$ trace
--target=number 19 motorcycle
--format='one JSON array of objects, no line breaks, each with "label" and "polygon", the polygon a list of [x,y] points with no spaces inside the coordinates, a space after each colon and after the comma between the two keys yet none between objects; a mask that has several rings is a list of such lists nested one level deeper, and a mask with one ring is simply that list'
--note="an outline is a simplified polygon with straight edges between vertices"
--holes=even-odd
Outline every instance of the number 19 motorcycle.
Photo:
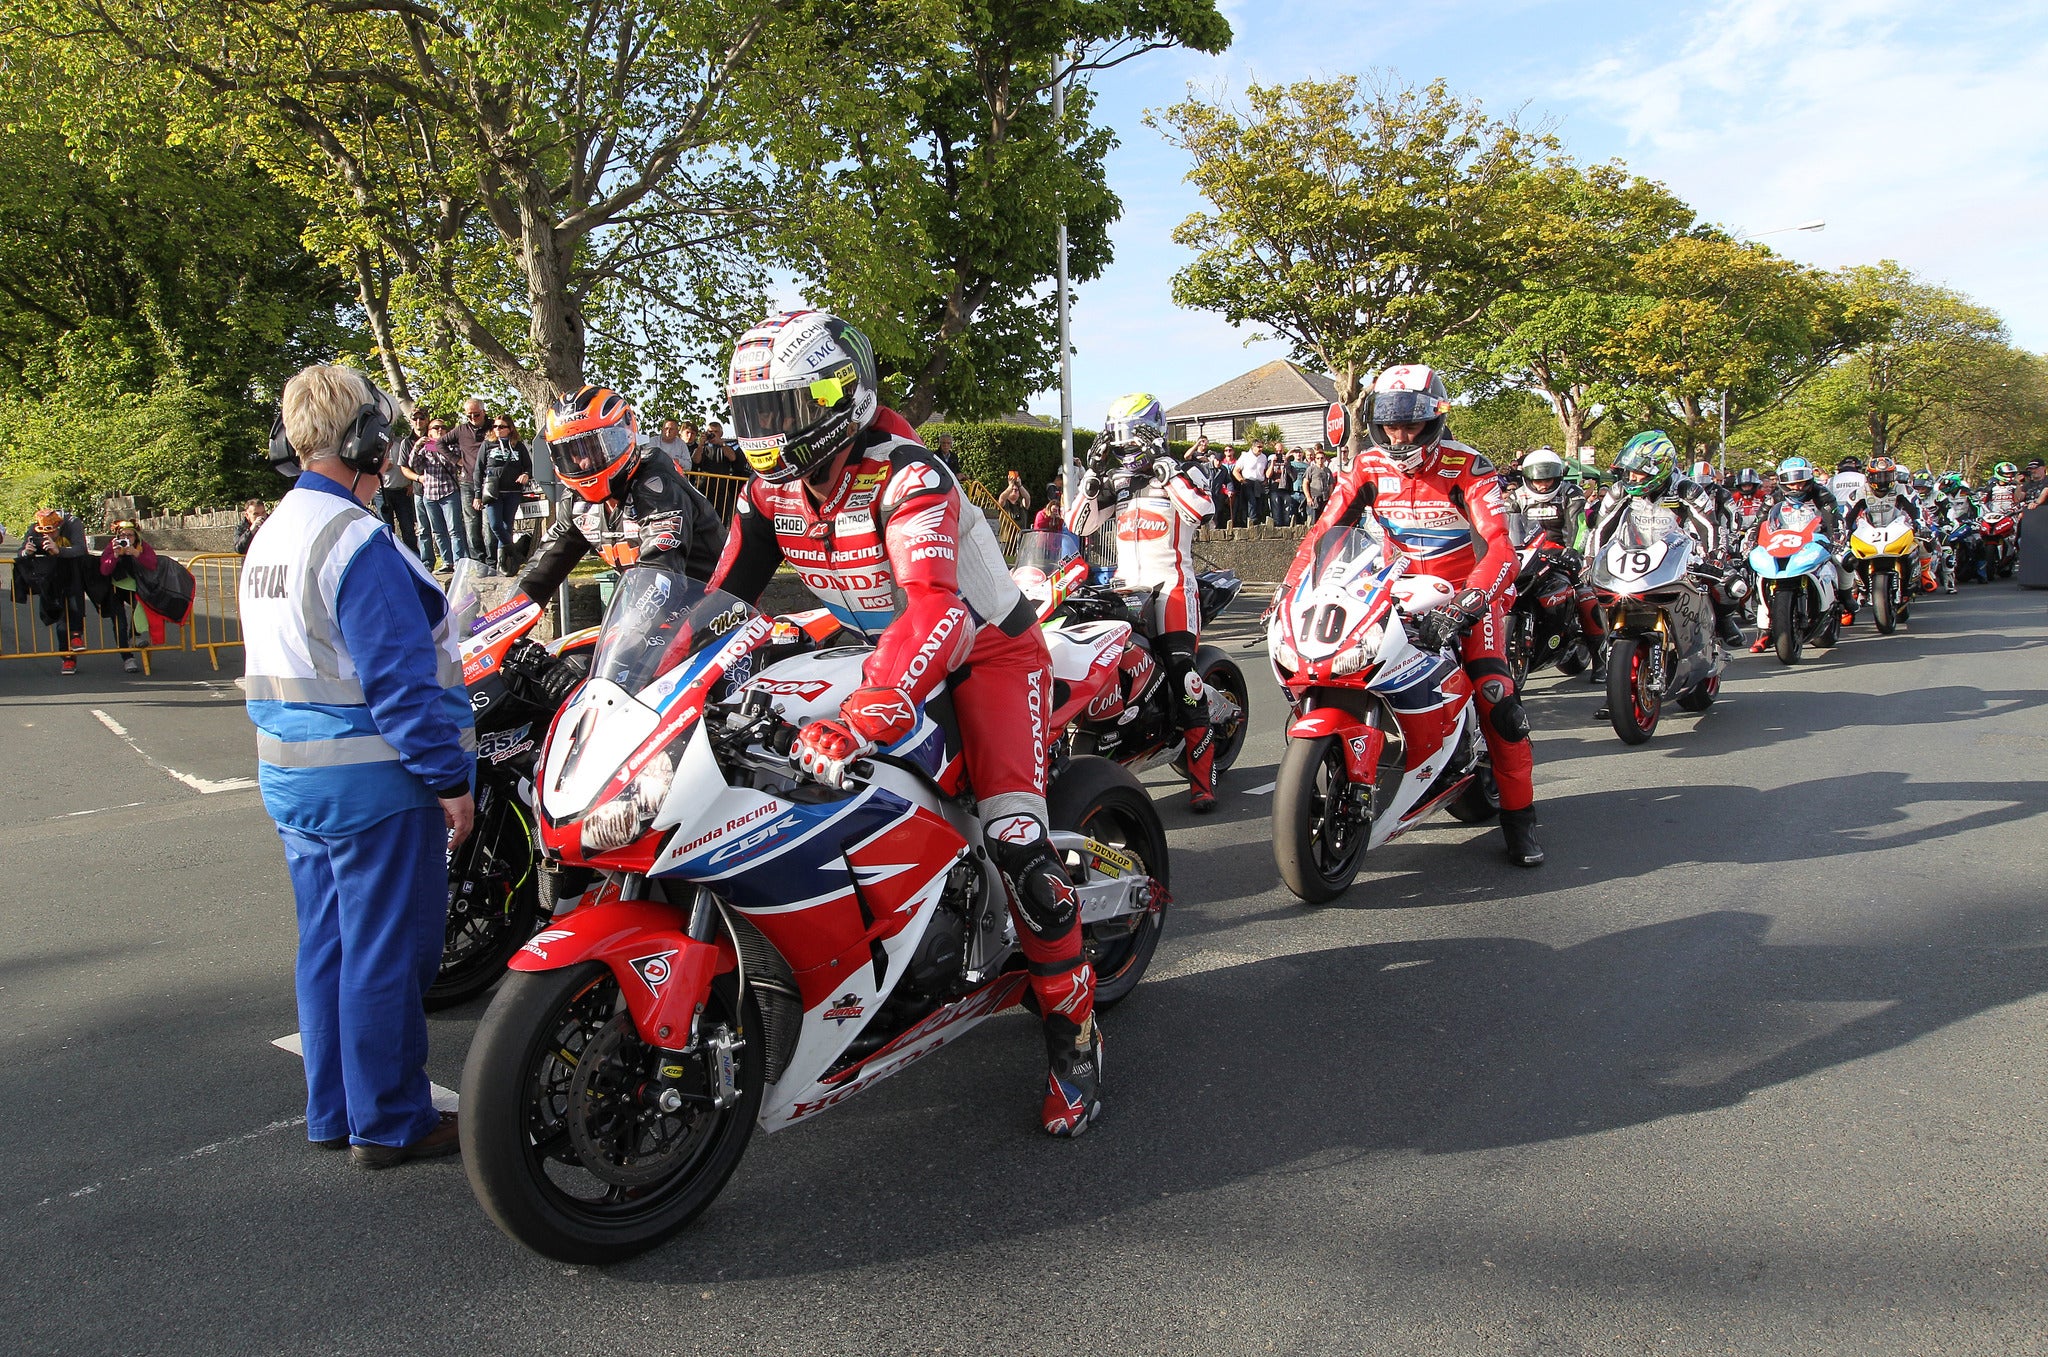
[{"label": "number 19 motorcycle", "polygon": [[1607,677],[1608,718],[1625,745],[1647,743],[1656,729],[1665,700],[1672,697],[1686,711],[1703,712],[1714,703],[1729,656],[1717,638],[1709,588],[1698,544],[1667,507],[1644,500],[1630,500],[1624,509],[1603,516],[1592,551],[1589,581],[1606,616],[1606,633],[1610,640]]},{"label": "number 19 motorcycle", "polygon": [[1276,863],[1287,888],[1309,904],[1331,900],[1353,884],[1366,853],[1413,827],[1440,805],[1461,821],[1480,824],[1498,814],[1498,796],[1477,718],[1471,682],[1451,650],[1421,650],[1408,632],[1408,619],[1453,597],[1451,585],[1435,576],[1407,576],[1408,557],[1369,514],[1348,531],[1330,530],[1312,544],[1313,558],[1290,596],[1276,598],[1269,624],[1269,657],[1295,712],[1276,782],[1273,815]]},{"label": "number 19 motorcycle", "polygon": [[[677,572],[641,565],[620,580],[586,681],[554,719],[537,769],[541,839],[565,863],[600,870],[602,882],[523,946],[478,1027],[463,1076],[461,1138],[468,1180],[488,1215],[516,1240],[568,1263],[617,1261],[671,1238],[713,1200],[736,1167],[756,1125],[771,1131],[802,1123],[945,1046],[1030,993],[1001,875],[986,854],[945,690],[923,706],[912,733],[857,766],[844,790],[804,777],[789,759],[798,723],[832,712],[858,683],[868,647],[824,645],[792,620],[776,621]],[[1070,758],[1058,770],[1048,794],[1054,841],[1074,885],[1099,1008],[1128,996],[1153,956],[1168,901],[1166,842],[1149,796],[1128,772],[1098,758]]]}]

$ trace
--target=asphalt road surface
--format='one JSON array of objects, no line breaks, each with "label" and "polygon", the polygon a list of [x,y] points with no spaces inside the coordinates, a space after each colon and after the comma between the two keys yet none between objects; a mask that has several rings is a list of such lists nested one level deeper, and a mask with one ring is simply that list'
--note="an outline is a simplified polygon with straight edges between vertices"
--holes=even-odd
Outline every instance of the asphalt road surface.
[{"label": "asphalt road surface", "polygon": [[[193,656],[132,680],[98,657],[67,681],[48,663],[0,663],[0,1079],[1,1350],[10,1353],[2038,1353],[2048,1349],[2048,924],[2040,814],[2048,797],[2048,599],[2000,586],[1924,602],[1899,636],[1856,631],[1794,669],[1745,655],[1710,714],[1671,714],[1651,745],[1630,751],[1593,719],[1592,689],[1543,675],[1532,686],[1545,868],[1522,873],[1498,860],[1497,834],[1443,822],[1387,847],[1344,899],[1311,911],[1277,886],[1267,822],[1281,711],[1247,618],[1224,631],[1254,674],[1255,731],[1215,818],[1193,821],[1163,774],[1152,778],[1172,834],[1176,902],[1151,976],[1108,1021],[1108,1113],[1081,1142],[1049,1142],[1033,1125],[1042,1071],[1032,1022],[1011,1016],[803,1128],[756,1140],[722,1199],[670,1247],[613,1269],[568,1268],[522,1252],[486,1221],[454,1160],[371,1174],[305,1144],[298,1062],[272,1042],[294,1031],[292,909],[279,845],[252,790],[253,740],[232,685]],[[431,1075],[453,1089],[479,1009],[435,1016]]]}]

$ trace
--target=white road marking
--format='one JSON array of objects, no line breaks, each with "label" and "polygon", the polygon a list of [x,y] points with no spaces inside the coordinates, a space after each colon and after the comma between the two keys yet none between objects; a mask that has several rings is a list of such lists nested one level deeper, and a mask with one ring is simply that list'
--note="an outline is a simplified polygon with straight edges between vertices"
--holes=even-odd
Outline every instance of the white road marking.
[{"label": "white road marking", "polygon": [[103,813],[113,810],[139,807],[148,804],[147,802],[133,802],[116,806],[71,812],[51,818],[75,818]]},{"label": "white road marking", "polygon": [[[460,1094],[430,1081],[432,1101],[436,1111],[451,1112],[459,1111]],[[272,1045],[302,1059],[303,1053],[299,1032],[294,1032],[271,1041]]]},{"label": "white road marking", "polygon": [[1277,782],[1270,782],[1261,786],[1247,789],[1246,795],[1262,795],[1272,793],[1276,788]]},{"label": "white road marking", "polygon": [[[272,1122],[257,1130],[198,1147],[156,1165],[147,1165],[111,1181],[124,1183],[160,1170],[196,1160],[287,1129],[305,1126],[305,1116]],[[81,1199],[98,1193],[108,1184],[104,1179],[60,1195],[64,1199]],[[40,1199],[37,1206],[47,1206],[61,1199],[58,1194]]]},{"label": "white road marking", "polygon": [[144,761],[175,780],[202,795],[250,789],[258,785],[255,779],[243,777],[217,781],[201,778],[178,771],[162,763],[144,751],[136,742],[124,726],[102,710],[92,709],[91,714],[104,726],[130,747]]}]

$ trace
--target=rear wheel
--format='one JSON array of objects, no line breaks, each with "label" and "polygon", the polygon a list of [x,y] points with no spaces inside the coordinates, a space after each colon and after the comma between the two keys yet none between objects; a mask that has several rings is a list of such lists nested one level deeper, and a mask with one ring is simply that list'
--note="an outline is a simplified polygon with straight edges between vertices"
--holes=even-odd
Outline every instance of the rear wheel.
[{"label": "rear wheel", "polygon": [[1139,982],[1155,951],[1163,929],[1170,869],[1166,835],[1153,802],[1140,782],[1123,766],[1098,757],[1072,758],[1048,792],[1048,816],[1053,829],[1078,832],[1135,861],[1139,869],[1160,884],[1147,909],[1141,914],[1084,926],[1083,946],[1096,975],[1095,1005],[1106,1009],[1126,997]]},{"label": "rear wheel", "polygon": [[1677,699],[1679,707],[1689,712],[1705,712],[1717,699],[1720,679],[1716,676],[1703,680],[1690,688]]},{"label": "rear wheel", "polygon": [[1348,776],[1342,741],[1332,736],[1289,740],[1279,768],[1274,792],[1273,827],[1276,865],[1285,885],[1304,902],[1321,903],[1336,897],[1351,885],[1360,869],[1369,837],[1370,822],[1361,811]]},{"label": "rear wheel", "polygon": [[503,976],[507,962],[539,926],[540,894],[532,831],[505,789],[493,788],[496,800],[482,825],[456,853],[450,865],[448,910],[444,935],[444,949],[435,979],[423,996],[426,1009],[434,1010],[464,1003],[485,992]]},{"label": "rear wheel", "polygon": [[1662,696],[1650,671],[1648,647],[1637,637],[1615,639],[1609,657],[1607,675],[1608,712],[1611,725],[1625,744],[1636,745],[1647,742],[1653,734],[1661,714]]},{"label": "rear wheel", "polygon": [[1803,622],[1797,606],[1803,586],[1777,588],[1770,598],[1770,625],[1776,653],[1782,664],[1793,665],[1798,662],[1804,645]]},{"label": "rear wheel", "polygon": [[[632,1256],[669,1240],[712,1202],[737,1165],[751,1135],[763,1090],[766,1051],[751,996],[741,1000],[732,974],[714,982],[699,1020],[700,1052],[680,1059],[642,1043],[609,966],[589,961],[559,970],[511,974],[478,1026],[464,1072],[460,1132],[466,1174],[482,1207],[508,1235],[545,1256],[569,1263],[608,1263]],[[711,1042],[730,1041],[736,1096],[722,1109],[714,1104]],[[663,1081],[664,1068],[679,1065],[683,1075]]]},{"label": "rear wheel", "polygon": [[[1240,667],[1215,646],[1203,646],[1198,649],[1196,656],[1197,669],[1205,686],[1215,688],[1228,695],[1236,709],[1236,715],[1228,721],[1216,724],[1212,732],[1214,752],[1213,771],[1219,774],[1233,765],[1243,746],[1249,726],[1248,684]],[[1179,766],[1185,775],[1184,761]]]},{"label": "rear wheel", "polygon": [[1482,824],[1496,819],[1500,811],[1500,799],[1496,780],[1491,767],[1490,758],[1482,755],[1472,779],[1461,793],[1446,804],[1446,809],[1453,818],[1465,823]]},{"label": "rear wheel", "polygon": [[1895,612],[1894,577],[1886,573],[1873,572],[1870,590],[1874,621],[1877,631],[1882,634],[1894,633],[1897,623]]}]

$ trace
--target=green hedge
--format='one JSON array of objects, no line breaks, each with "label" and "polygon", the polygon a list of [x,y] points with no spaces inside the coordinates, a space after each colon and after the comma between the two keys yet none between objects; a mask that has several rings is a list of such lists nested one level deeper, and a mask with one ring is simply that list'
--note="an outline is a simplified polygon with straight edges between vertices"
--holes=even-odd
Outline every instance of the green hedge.
[{"label": "green hedge", "polygon": [[[918,429],[921,440],[934,447],[941,435],[952,435],[956,459],[964,478],[978,482],[992,494],[1000,494],[1006,485],[1008,470],[1017,469],[1037,506],[1047,484],[1058,478],[1061,463],[1059,430],[1000,422],[978,423],[931,422]],[[1095,431],[1076,429],[1073,436],[1075,459],[1083,461],[1096,436]],[[1184,455],[1192,444],[1177,442],[1169,445],[1175,453]]]}]

